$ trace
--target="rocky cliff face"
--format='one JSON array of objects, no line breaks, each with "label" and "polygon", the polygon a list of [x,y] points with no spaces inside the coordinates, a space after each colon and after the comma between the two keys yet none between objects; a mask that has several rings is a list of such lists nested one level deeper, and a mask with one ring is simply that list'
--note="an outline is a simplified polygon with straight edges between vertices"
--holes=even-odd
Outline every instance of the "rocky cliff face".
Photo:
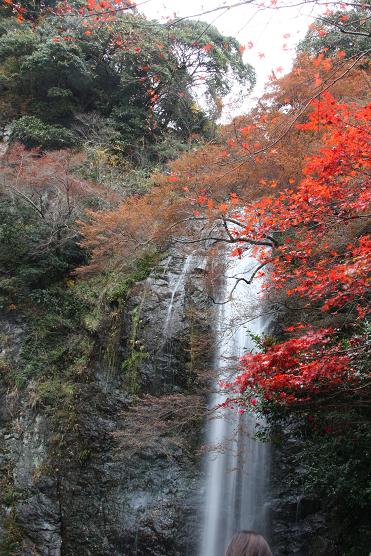
[{"label": "rocky cliff face", "polygon": [[[116,326],[114,342],[101,341],[91,368],[91,377],[77,384],[72,398],[67,407],[42,407],[33,402],[32,385],[20,392],[13,391],[3,379],[0,388],[0,455],[1,477],[0,513],[0,555],[16,554],[24,556],[147,555],[159,556],[195,554],[199,481],[199,465],[195,456],[201,422],[197,417],[201,401],[194,393],[198,370],[205,362],[205,341],[199,349],[200,339],[208,336],[207,300],[203,291],[200,266],[174,254],[153,271],[149,278],[135,286],[127,302],[116,309]],[[1,321],[2,357],[16,366],[26,325],[12,313],[7,312]],[[143,402],[133,403],[136,395],[142,396]],[[179,428],[173,429],[183,414]]]},{"label": "rocky cliff face", "polygon": [[301,448],[301,442],[295,434],[295,423],[290,423],[277,434],[281,441],[272,449],[271,484],[270,500],[267,509],[270,522],[270,542],[275,556],[339,556],[344,554],[343,550],[336,544],[336,525],[331,521],[331,517],[325,510],[320,499],[302,493],[294,481],[304,472],[296,462],[296,456]]},{"label": "rocky cliff face", "polygon": [[[208,368],[212,344],[213,312],[205,293],[203,277],[205,270],[199,259],[173,253],[155,268],[147,279],[136,284],[125,301],[112,303],[109,328],[97,330],[88,376],[83,375],[63,405],[41,404],[32,380],[25,389],[14,390],[6,379],[7,374],[18,366],[23,343],[27,333],[27,323],[13,310],[5,309],[0,320],[1,358],[0,401],[0,556],[195,556],[200,524],[199,516],[202,503],[202,476],[197,449],[201,443],[204,401],[197,393],[203,383],[202,373]],[[273,449],[271,492],[267,512],[270,518],[271,540],[275,556],[334,556],[338,553],[319,501],[302,496],[286,478],[300,474],[300,469],[293,469],[293,455],[300,447],[287,429],[280,448]]]},{"label": "rocky cliff face", "polygon": [[[334,441],[336,434],[329,435],[333,444],[331,451],[327,452],[328,460],[327,468],[320,459],[328,449],[316,436],[312,437],[305,430],[311,430],[310,421],[312,417],[310,413],[300,420],[296,416],[276,417],[273,429],[273,436],[270,491],[266,510],[269,521],[269,539],[274,556],[370,556],[369,512],[365,511],[358,512],[345,495],[341,497],[334,487],[330,497],[325,493],[321,497],[314,481],[335,485],[329,472],[331,469],[350,493],[363,481],[357,473],[345,473],[339,455],[344,449],[343,442]],[[354,445],[354,449],[359,451],[359,436]],[[315,457],[309,451],[315,447]],[[275,331],[279,338],[279,329]],[[353,434],[355,429],[350,428]],[[332,459],[338,463],[333,464]]]}]

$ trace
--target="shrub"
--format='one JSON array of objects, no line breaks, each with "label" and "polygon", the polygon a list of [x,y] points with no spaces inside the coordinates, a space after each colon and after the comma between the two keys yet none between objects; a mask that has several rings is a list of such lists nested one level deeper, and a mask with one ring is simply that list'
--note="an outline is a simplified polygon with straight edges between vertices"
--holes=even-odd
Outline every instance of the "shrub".
[{"label": "shrub", "polygon": [[32,148],[39,147],[47,149],[57,149],[69,147],[76,143],[76,138],[74,134],[66,128],[59,126],[54,126],[47,124],[35,116],[23,116],[14,122],[11,137],[11,142],[18,141],[22,143],[28,148]]}]

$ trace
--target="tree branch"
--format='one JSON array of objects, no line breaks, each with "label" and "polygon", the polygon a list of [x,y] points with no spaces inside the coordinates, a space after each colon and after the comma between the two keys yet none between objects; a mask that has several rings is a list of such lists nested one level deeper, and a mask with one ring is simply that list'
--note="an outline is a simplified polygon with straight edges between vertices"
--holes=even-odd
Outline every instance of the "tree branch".
[{"label": "tree branch", "polygon": [[223,305],[229,303],[232,299],[233,298],[233,294],[237,287],[240,282],[244,282],[246,285],[250,285],[254,279],[257,273],[268,264],[269,264],[270,260],[260,264],[252,273],[248,279],[242,277],[238,278],[233,277],[236,281],[227,299],[221,302],[217,302],[211,295],[208,296],[211,301],[216,305]]}]

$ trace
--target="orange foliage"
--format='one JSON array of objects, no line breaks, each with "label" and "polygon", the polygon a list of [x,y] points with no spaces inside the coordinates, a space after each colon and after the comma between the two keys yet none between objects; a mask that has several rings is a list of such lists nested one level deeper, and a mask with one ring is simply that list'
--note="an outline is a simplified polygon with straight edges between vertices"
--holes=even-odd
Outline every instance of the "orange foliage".
[{"label": "orange foliage", "polygon": [[[270,279],[266,289],[282,289],[287,296],[296,295],[304,306],[343,316],[343,322],[355,329],[357,320],[365,318],[368,308],[369,275],[371,270],[371,239],[367,229],[371,200],[371,193],[367,179],[370,168],[369,148],[371,105],[363,106],[356,103],[339,103],[327,92],[321,101],[313,101],[311,113],[306,123],[297,126],[306,132],[321,132],[321,148],[306,161],[302,178],[296,189],[284,189],[275,199],[266,196],[232,215],[238,226],[232,233],[236,233],[242,247],[249,238],[262,239],[275,234],[277,240],[269,251],[254,251],[260,264],[270,264]],[[329,329],[310,330],[267,348],[263,353],[245,355],[241,361],[243,371],[234,382],[225,386],[241,397],[239,404],[254,403],[258,394],[270,402],[281,404],[301,404],[330,394],[348,393],[362,385],[364,397],[369,393],[369,374],[362,364],[366,355],[366,339],[361,335],[353,334],[346,347],[337,330]],[[244,248],[240,249],[238,256],[243,255]]]},{"label": "orange foliage", "polygon": [[154,187],[152,191],[143,196],[133,196],[123,202],[116,208],[110,211],[87,211],[87,221],[80,221],[80,228],[84,238],[81,245],[90,251],[92,258],[91,266],[79,269],[80,272],[87,272],[104,267],[121,267],[130,266],[149,249],[166,247],[171,237],[171,225],[189,217],[189,201],[184,191],[165,180],[164,184]]},{"label": "orange foliage", "polygon": [[[27,150],[24,146],[15,144],[0,157],[0,169],[3,179],[2,190],[9,195],[22,199],[51,229],[51,234],[67,227],[81,214],[85,207],[100,204],[111,205],[118,196],[96,183],[79,177],[76,170],[82,161],[81,156],[66,150],[42,154],[36,150]],[[71,235],[76,235],[76,231],[71,230]]]},{"label": "orange foliage", "polygon": [[[302,122],[310,111],[308,99],[319,91],[314,85],[317,73],[321,73],[321,83],[326,84],[333,82],[349,66],[349,62],[329,61],[326,65],[321,57],[317,66],[313,64],[317,60],[301,54],[298,59],[291,73],[269,85],[267,92],[260,100],[257,106],[249,115],[238,117],[230,124],[223,127],[218,140],[199,149],[186,154],[171,165],[171,169],[195,195],[199,192],[214,200],[216,204],[223,203],[231,192],[236,192],[242,202],[248,202],[269,192],[272,187],[284,187],[287,183],[296,184],[301,174],[305,158],[317,146],[320,136],[315,130],[311,135],[305,134],[293,124],[297,121]],[[331,90],[334,97],[349,100],[356,98],[360,101],[366,97],[365,78],[363,70],[355,69],[333,85]]]},{"label": "orange foliage", "polygon": [[[324,82],[335,79],[344,69],[343,61],[324,63],[323,58],[315,60],[300,55],[291,73],[269,85],[269,89],[249,115],[236,118],[232,123],[222,128],[218,139],[200,148],[191,150],[170,165],[171,175],[155,175],[156,187],[143,197],[136,197],[123,202],[118,209],[110,212],[89,212],[89,221],[80,225],[84,238],[83,245],[90,249],[92,254],[92,268],[98,268],[104,265],[122,264],[125,256],[139,253],[153,242],[160,247],[175,237],[200,236],[200,222],[203,226],[202,237],[206,237],[205,229],[213,227],[212,221],[222,219],[233,205],[246,205],[248,210],[251,203],[262,197],[275,199],[288,184],[294,191],[300,182],[303,168],[307,156],[316,150],[321,140],[321,134],[315,125],[311,131],[301,129],[295,122],[304,122],[311,109],[309,105],[303,111],[303,101],[308,99],[309,83],[313,82],[316,73],[320,72]],[[357,97],[361,103],[365,95],[363,86],[364,78],[362,70],[354,69],[334,85],[334,93],[339,99],[344,95],[346,99]],[[326,104],[326,96],[321,96],[319,105]]]}]

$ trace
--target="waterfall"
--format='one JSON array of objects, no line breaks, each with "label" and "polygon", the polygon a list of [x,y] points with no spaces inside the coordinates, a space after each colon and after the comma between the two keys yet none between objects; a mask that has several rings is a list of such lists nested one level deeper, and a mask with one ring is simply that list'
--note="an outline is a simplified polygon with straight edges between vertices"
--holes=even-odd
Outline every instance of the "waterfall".
[{"label": "waterfall", "polygon": [[[205,458],[206,481],[203,523],[201,539],[200,556],[223,556],[231,536],[237,531],[243,529],[253,529],[263,534],[267,534],[264,516],[264,511],[266,488],[269,472],[269,445],[252,438],[258,421],[256,416],[246,412],[242,414],[237,410],[226,409],[217,411],[207,424],[206,441],[209,451]],[[236,259],[229,261],[224,284],[224,299],[232,298],[229,302],[218,306],[216,318],[216,342],[214,360],[214,369],[216,370],[215,389],[210,401],[210,408],[215,408],[224,401],[226,396],[218,388],[218,380],[229,379],[236,371],[239,357],[247,350],[254,349],[255,345],[248,333],[261,335],[267,328],[269,320],[262,315],[262,307],[259,297],[263,279],[256,277],[250,285],[240,282],[236,287],[236,278],[243,277],[248,278],[258,263],[251,257],[245,257],[240,260]]]},{"label": "waterfall", "polygon": [[167,311],[163,328],[163,338],[165,342],[168,337],[173,314],[174,305],[174,301],[177,293],[180,291],[184,294],[185,290],[185,282],[192,263],[193,255],[188,255],[184,261],[178,277],[173,284],[170,284],[171,290],[171,295],[170,300]]}]

